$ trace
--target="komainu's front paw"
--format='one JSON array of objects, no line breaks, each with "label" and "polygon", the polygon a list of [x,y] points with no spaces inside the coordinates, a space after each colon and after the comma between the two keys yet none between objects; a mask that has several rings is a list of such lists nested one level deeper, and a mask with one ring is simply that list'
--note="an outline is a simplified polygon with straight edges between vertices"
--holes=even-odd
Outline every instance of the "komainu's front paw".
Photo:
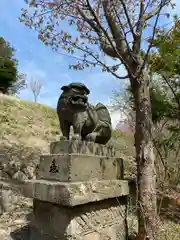
[{"label": "komainu's front paw", "polygon": [[77,140],[81,141],[81,139],[82,139],[80,134],[74,134],[71,139],[73,140]]},{"label": "komainu's front paw", "polygon": [[68,140],[68,138],[64,136],[60,136],[59,138],[60,142],[62,140]]},{"label": "komainu's front paw", "polygon": [[91,141],[95,142],[97,134],[96,132],[92,133],[91,133],[86,136],[86,141]]}]

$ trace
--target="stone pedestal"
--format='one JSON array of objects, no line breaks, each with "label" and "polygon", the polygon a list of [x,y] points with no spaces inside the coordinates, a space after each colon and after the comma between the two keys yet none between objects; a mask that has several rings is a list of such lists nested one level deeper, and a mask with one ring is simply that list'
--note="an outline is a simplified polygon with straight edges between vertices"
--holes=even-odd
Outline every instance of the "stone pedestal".
[{"label": "stone pedestal", "polygon": [[[126,240],[125,212],[127,196],[129,193],[128,182],[123,179],[123,160],[116,158],[114,150],[108,150],[108,147],[96,144],[73,141],[61,141],[50,144],[50,155],[45,155],[40,158],[39,168],[37,174],[37,180],[25,181],[23,189],[23,194],[27,197],[34,199],[33,215],[31,234],[31,240],[76,240]],[[98,146],[101,150],[97,150]]]}]

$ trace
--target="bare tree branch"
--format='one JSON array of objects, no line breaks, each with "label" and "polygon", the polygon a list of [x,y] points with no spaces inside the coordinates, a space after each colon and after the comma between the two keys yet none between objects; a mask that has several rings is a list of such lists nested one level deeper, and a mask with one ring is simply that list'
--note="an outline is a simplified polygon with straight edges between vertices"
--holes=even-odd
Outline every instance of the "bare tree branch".
[{"label": "bare tree branch", "polygon": [[131,32],[134,39],[136,37],[133,26],[131,22],[130,17],[128,13],[126,5],[124,1],[125,0],[120,0],[121,4],[122,4],[125,15],[129,26]]},{"label": "bare tree branch", "polygon": [[144,2],[144,0],[139,0],[141,1],[140,4],[140,9],[138,21],[137,20],[136,33],[134,38],[133,47],[133,51],[138,54],[140,51],[141,44],[142,32],[144,25],[144,19],[143,17],[145,9]]},{"label": "bare tree branch", "polygon": [[155,35],[157,28],[157,26],[159,19],[161,11],[164,6],[164,1],[167,1],[165,0],[161,0],[160,4],[159,5],[160,7],[158,8],[158,12],[156,16],[155,22],[153,27],[153,31],[151,39],[146,53],[142,64],[136,76],[136,79],[138,79],[142,73],[143,70],[147,62],[149,53],[152,47],[152,45]]},{"label": "bare tree branch", "polygon": [[[102,50],[108,55],[111,57],[116,58],[118,58],[118,55],[117,51],[114,51],[113,47],[109,45],[109,46],[101,39],[103,39],[102,35],[102,31],[105,32],[106,32],[104,28],[101,25],[97,24],[97,26],[91,18],[90,20],[78,6],[77,8],[79,13],[82,17],[90,26],[95,31],[99,37],[100,42]],[[106,37],[109,39],[109,36]],[[111,44],[112,46],[112,43],[110,39]],[[107,33],[106,34],[107,36]]]},{"label": "bare tree branch", "polygon": [[144,15],[145,21],[149,20],[153,17],[157,15],[165,5],[167,5],[172,1],[170,0],[164,0],[160,2],[162,3],[160,4],[159,5],[159,6],[151,12],[147,14],[146,15],[145,17]]},{"label": "bare tree branch", "polygon": [[[112,72],[111,68],[104,63],[97,58],[99,57],[97,57],[91,52],[87,50],[82,48],[82,47],[76,45],[76,46],[73,47],[78,48],[76,49],[80,50],[86,53],[95,59],[99,65],[104,67],[107,71],[108,72],[109,72],[115,77],[122,80],[122,79],[126,79],[130,76],[128,75],[124,76],[120,76],[113,71]],[[69,44],[71,44],[70,41]]]},{"label": "bare tree branch", "polygon": [[[91,18],[90,20],[78,6],[77,7],[79,13],[86,22],[92,27],[99,37],[100,45],[103,51],[108,55],[114,58],[119,58],[124,65],[125,65],[128,70],[129,74],[130,72],[132,76],[133,75],[129,66],[125,60],[125,56],[126,57],[129,55],[124,52],[127,51],[127,45],[125,48],[124,44],[117,48],[117,46],[114,46],[113,42],[107,32],[101,24],[98,19],[95,13],[88,0],[87,0],[89,4],[88,5],[90,11],[93,16],[94,16],[94,21]],[[103,40],[107,39],[109,43],[109,45]],[[120,34],[120,39],[124,41],[124,40]],[[95,21],[97,24],[97,26],[94,22]],[[102,36],[104,33],[104,37]]]},{"label": "bare tree branch", "polygon": [[111,13],[111,5],[109,0],[104,0],[102,3],[106,19],[110,28],[113,38],[116,44],[116,47],[122,56],[126,55],[127,51],[127,45],[125,41],[125,37],[121,29],[117,27],[116,22],[115,24],[115,19],[113,17]]},{"label": "bare tree branch", "polygon": [[29,85],[29,87],[32,92],[34,97],[34,101],[37,102],[37,99],[40,93],[40,91],[42,87],[43,84],[42,83],[40,80],[35,80],[31,79]]},{"label": "bare tree branch", "polygon": [[[130,47],[130,42],[128,42],[127,37],[127,32],[125,32],[125,30],[123,26],[122,22],[117,12],[116,6],[114,6],[114,10],[117,18],[121,26],[123,34],[124,34],[124,40],[126,44],[127,49],[127,53],[128,53],[131,59],[131,61],[134,60],[135,61],[134,57],[132,53],[132,51]],[[130,31],[129,29],[128,33],[132,33],[131,29]]]}]

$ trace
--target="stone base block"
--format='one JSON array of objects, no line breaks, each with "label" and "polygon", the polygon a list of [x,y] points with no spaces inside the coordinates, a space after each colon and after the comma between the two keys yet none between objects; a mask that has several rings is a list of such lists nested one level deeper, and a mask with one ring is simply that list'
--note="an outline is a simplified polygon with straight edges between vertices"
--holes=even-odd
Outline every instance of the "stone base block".
[{"label": "stone base block", "polygon": [[125,215],[126,197],[122,197],[115,199],[109,199],[93,203],[90,203],[79,206],[71,207],[67,207],[54,204],[37,200],[34,200],[34,218],[32,223],[33,229],[31,232],[31,240],[86,240],[126,240],[125,223]]},{"label": "stone base block", "polygon": [[115,157],[116,155],[116,148],[112,145],[105,145],[99,144],[92,142],[85,141],[71,140],[59,140],[61,141],[56,141],[51,143],[50,146],[50,154],[60,154],[75,153],[91,155],[104,156],[111,157]]},{"label": "stone base block", "polygon": [[85,181],[91,179],[123,179],[123,159],[119,158],[110,158],[101,156],[97,156],[78,154],[58,154],[44,155],[40,157],[39,168],[37,174],[37,179],[45,179],[63,181]]},{"label": "stone base block", "polygon": [[128,181],[122,180],[108,180],[96,181],[74,182],[67,183],[65,182],[61,182],[42,180],[30,180],[24,182],[22,189],[22,194],[26,197],[37,199],[43,201],[54,203],[66,206],[74,206],[83,204],[96,201],[99,201],[110,198],[115,198],[121,196],[125,196],[129,194]]}]

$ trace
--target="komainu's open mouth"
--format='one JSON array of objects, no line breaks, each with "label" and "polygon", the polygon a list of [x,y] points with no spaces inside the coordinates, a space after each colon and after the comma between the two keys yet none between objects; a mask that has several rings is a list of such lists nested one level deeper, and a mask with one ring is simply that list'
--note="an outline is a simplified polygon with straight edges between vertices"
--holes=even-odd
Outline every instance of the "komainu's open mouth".
[{"label": "komainu's open mouth", "polygon": [[87,97],[81,96],[76,95],[78,96],[73,96],[72,99],[72,103],[76,105],[82,105],[86,106],[87,104]]}]

